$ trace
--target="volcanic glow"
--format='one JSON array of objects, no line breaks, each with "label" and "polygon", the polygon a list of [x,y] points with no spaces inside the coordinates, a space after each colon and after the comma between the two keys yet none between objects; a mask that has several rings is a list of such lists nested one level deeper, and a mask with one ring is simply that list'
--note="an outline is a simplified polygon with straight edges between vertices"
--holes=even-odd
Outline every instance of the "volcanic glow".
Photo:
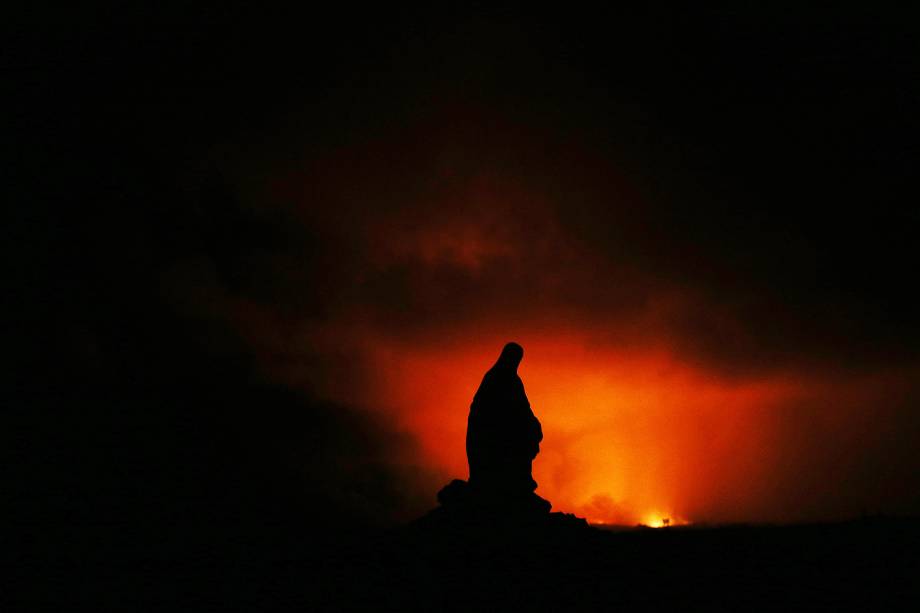
[{"label": "volcanic glow", "polygon": [[[548,338],[518,339],[526,348],[520,372],[535,413],[543,424],[545,438],[533,468],[540,494],[554,503],[556,510],[574,512],[596,523],[660,525],[664,517],[673,525],[684,523],[683,514],[704,500],[722,496],[725,505],[732,506],[730,488],[757,476],[770,432],[762,409],[796,394],[796,384],[781,381],[734,384],[716,380],[677,363],[667,355],[628,356],[592,349],[586,342]],[[407,429],[418,435],[428,460],[456,476],[467,476],[464,439],[468,406],[484,371],[490,367],[503,343],[476,341],[468,346],[439,351],[435,348],[389,350],[383,393]]]},{"label": "volcanic glow", "polygon": [[[903,375],[837,382],[787,377],[731,378],[688,366],[663,349],[642,354],[592,343],[589,335],[572,332],[562,336],[524,331],[504,337],[482,331],[444,343],[396,342],[362,335],[365,357],[375,377],[344,392],[348,402],[377,406],[397,427],[415,435],[421,446],[420,464],[441,474],[445,481],[430,484],[431,494],[448,479],[468,477],[464,441],[469,404],[482,378],[507,340],[518,340],[526,351],[519,371],[534,411],[543,424],[544,440],[533,468],[539,494],[552,502],[555,510],[574,513],[594,523],[659,527],[701,522],[792,521],[820,517],[852,517],[864,509],[866,484],[851,495],[844,484],[854,478],[846,470],[849,454],[879,453],[871,449],[882,440],[886,421],[901,410],[888,399]],[[880,500],[887,490],[878,484]],[[875,412],[864,410],[875,402]]]}]

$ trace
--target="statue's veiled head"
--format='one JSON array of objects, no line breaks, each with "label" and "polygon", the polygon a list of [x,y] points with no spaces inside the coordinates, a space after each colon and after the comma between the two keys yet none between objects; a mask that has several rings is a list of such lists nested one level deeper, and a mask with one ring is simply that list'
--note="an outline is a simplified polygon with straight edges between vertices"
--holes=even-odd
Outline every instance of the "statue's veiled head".
[{"label": "statue's veiled head", "polygon": [[518,344],[514,342],[509,342],[504,347],[501,354],[496,363],[496,367],[505,368],[515,372],[523,358],[523,348]]}]

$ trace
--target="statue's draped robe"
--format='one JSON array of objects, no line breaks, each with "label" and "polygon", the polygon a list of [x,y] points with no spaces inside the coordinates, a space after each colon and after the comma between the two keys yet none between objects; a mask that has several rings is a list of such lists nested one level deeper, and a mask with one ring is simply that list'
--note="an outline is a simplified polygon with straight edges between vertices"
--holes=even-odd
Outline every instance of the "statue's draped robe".
[{"label": "statue's draped robe", "polygon": [[526,494],[533,492],[537,485],[531,475],[532,461],[539,452],[539,444],[543,437],[541,426],[532,411],[521,380],[516,371],[519,360],[509,359],[503,354],[502,358],[486,373],[472,402],[468,422],[466,447],[469,464],[471,486],[503,495]]}]

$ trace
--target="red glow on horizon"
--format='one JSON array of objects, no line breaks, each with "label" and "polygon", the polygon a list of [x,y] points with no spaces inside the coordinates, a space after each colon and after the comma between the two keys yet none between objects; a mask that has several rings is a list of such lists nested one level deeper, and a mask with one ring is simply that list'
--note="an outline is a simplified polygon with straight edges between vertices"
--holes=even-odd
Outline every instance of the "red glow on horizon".
[{"label": "red glow on horizon", "polygon": [[[545,338],[516,338],[525,346],[525,358],[519,371],[536,415],[542,421],[545,438],[533,468],[539,494],[553,502],[554,510],[576,513],[593,523],[653,525],[668,517],[674,526],[698,519],[691,514],[718,498],[730,517],[734,503],[732,489],[757,476],[760,466],[769,461],[770,405],[797,393],[797,385],[787,381],[727,382],[677,363],[664,351],[637,357],[595,348],[573,339]],[[464,440],[469,404],[484,372],[492,365],[505,339],[494,342],[474,342],[456,347],[390,347],[380,361],[385,369],[383,396],[404,427],[419,437],[427,461],[456,477],[467,477]]]}]

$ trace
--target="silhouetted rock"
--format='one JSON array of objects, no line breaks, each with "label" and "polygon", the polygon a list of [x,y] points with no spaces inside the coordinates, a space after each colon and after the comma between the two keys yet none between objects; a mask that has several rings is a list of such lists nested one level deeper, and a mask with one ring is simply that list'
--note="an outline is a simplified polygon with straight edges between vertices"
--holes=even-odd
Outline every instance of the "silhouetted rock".
[{"label": "silhouetted rock", "polygon": [[440,506],[413,522],[413,527],[444,535],[456,532],[501,535],[510,534],[536,536],[550,530],[584,530],[590,528],[585,520],[570,514],[550,512],[551,503],[533,492],[511,496],[495,496],[493,492],[484,492],[462,480],[454,480],[437,493]]},{"label": "silhouetted rock", "polygon": [[460,513],[470,511],[485,513],[491,512],[517,514],[548,514],[552,506],[550,502],[532,492],[524,494],[516,493],[507,494],[490,490],[482,490],[462,480],[456,479],[439,491],[437,497],[442,506],[454,512]]},{"label": "silhouetted rock", "polygon": [[455,479],[439,491],[437,497],[439,503],[446,506],[451,506],[463,504],[464,500],[467,496],[468,482],[459,479]]}]

